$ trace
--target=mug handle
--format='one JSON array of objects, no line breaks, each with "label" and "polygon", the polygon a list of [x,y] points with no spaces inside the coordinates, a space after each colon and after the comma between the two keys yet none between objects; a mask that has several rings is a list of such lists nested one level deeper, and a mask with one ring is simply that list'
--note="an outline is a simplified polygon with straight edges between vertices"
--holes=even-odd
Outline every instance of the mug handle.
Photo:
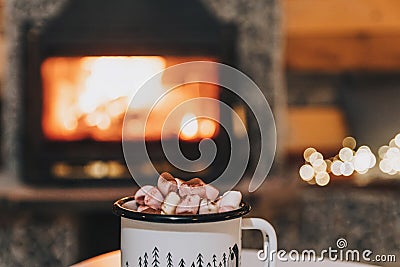
[{"label": "mug handle", "polygon": [[259,218],[243,218],[242,223],[241,230],[248,230],[252,229],[261,231],[263,236],[263,250],[258,251],[258,255],[263,252],[265,257],[267,258],[264,265],[266,267],[275,267],[276,265],[275,255],[277,251],[277,240],[276,233],[273,227],[270,223],[263,219]]}]

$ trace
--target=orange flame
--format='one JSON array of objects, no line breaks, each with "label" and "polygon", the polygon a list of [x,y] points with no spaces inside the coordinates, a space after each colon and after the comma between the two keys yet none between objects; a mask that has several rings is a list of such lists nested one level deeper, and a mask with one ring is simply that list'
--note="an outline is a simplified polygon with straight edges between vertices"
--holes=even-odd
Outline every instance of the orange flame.
[{"label": "orange flame", "polygon": [[[196,57],[187,58],[183,57],[135,56],[102,56],[100,57],[55,57],[47,58],[42,64],[41,70],[43,85],[43,108],[42,125],[45,136],[52,140],[61,140],[74,141],[88,138],[103,141],[117,141],[122,139],[121,130],[125,112],[127,116],[126,126],[130,129],[128,138],[133,139],[143,138],[142,133],[136,129],[142,129],[145,121],[144,115],[148,112],[154,103],[147,103],[150,98],[145,98],[133,108],[127,109],[130,100],[135,93],[147,79],[171,65],[193,60],[211,60],[206,58]],[[210,84],[188,84],[176,89],[156,105],[148,118],[146,126],[146,139],[155,140],[160,138],[162,130],[172,137],[178,133],[181,127],[181,121],[176,121],[175,124],[166,129],[161,129],[168,113],[184,101],[198,97],[205,97],[218,98],[218,87]],[[182,137],[187,140],[201,138],[211,137],[217,132],[217,125],[212,121],[201,119],[188,124],[189,129],[182,131]],[[162,77],[154,88],[147,94],[161,94],[165,92],[166,82],[176,79],[172,77]],[[197,105],[181,111],[177,116],[183,118],[188,114],[193,114],[205,108]],[[218,105],[210,105],[205,109],[210,117],[218,117],[219,111]],[[208,70],[210,75],[217,75],[216,70]]]}]

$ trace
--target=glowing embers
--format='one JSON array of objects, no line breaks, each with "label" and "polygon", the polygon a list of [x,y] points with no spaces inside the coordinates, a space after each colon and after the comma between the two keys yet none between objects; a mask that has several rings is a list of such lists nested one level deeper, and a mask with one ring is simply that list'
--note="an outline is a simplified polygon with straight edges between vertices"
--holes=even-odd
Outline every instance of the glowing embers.
[{"label": "glowing embers", "polygon": [[[74,141],[86,139],[91,139],[101,141],[121,141],[121,131],[125,112],[127,117],[128,139],[136,140],[144,137],[143,128],[146,140],[158,140],[161,136],[161,131],[168,137],[173,137],[178,135],[182,127],[182,123],[189,114],[200,114],[215,118],[219,117],[219,109],[218,105],[209,104],[205,107],[194,105],[186,109],[181,109],[173,123],[162,129],[163,123],[168,115],[175,107],[188,100],[201,97],[219,98],[219,90],[217,86],[210,84],[197,83],[180,86],[167,94],[155,105],[150,101],[153,97],[143,97],[136,103],[135,107],[128,107],[130,100],[144,82],[155,74],[163,70],[168,66],[192,60],[214,60],[202,57],[119,56],[103,56],[99,57],[57,57],[47,58],[42,64],[41,70],[43,86],[43,103],[42,126],[45,137],[51,140]],[[196,119],[183,130],[180,137],[185,140],[190,140],[213,137],[217,133],[218,125],[211,120],[203,119]],[[151,90],[146,91],[149,96],[160,95],[166,92],[169,83],[176,80],[176,77],[163,77],[155,83]],[[216,70],[208,70],[210,75],[217,75]]]}]

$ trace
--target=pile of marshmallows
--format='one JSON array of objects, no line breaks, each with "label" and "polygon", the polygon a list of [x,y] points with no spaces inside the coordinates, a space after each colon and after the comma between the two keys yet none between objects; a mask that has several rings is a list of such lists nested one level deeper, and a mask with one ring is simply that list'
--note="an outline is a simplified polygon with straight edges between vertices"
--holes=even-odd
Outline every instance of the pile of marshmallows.
[{"label": "pile of marshmallows", "polygon": [[194,178],[188,181],[184,181],[174,177],[170,174],[165,172],[160,175],[156,186],[147,185],[142,187],[136,192],[134,197],[136,202],[138,212],[157,214],[176,215],[183,215],[206,214],[225,212],[234,210],[239,208],[242,198],[240,191],[228,191],[219,198],[219,190],[209,184],[204,183],[200,178]]}]

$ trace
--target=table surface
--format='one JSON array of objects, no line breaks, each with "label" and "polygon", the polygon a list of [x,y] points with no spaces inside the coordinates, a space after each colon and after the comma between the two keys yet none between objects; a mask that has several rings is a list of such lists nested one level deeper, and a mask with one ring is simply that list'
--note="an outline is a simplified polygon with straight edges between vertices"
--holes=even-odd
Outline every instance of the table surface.
[{"label": "table surface", "polygon": [[[120,251],[113,251],[84,261],[71,266],[72,267],[121,267],[120,256]],[[359,263],[347,262],[334,262],[326,260],[320,262],[278,262],[276,267],[287,267],[291,266],[296,267],[314,267],[318,266],[331,267],[371,267],[374,265],[368,265]],[[256,250],[243,249],[242,254],[242,267],[262,267],[264,263],[257,259]]]}]

